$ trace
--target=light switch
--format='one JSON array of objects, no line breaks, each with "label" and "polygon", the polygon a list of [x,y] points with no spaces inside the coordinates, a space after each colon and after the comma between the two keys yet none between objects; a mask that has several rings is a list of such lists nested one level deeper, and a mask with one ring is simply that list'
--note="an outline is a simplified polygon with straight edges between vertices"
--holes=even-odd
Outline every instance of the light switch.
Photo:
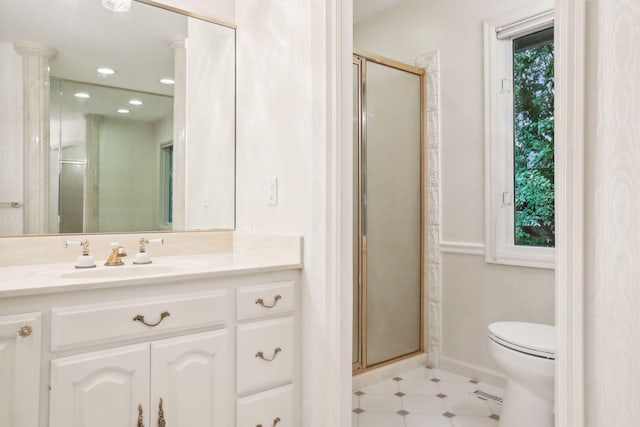
[{"label": "light switch", "polygon": [[278,177],[268,177],[267,188],[268,206],[276,206],[278,203]]}]

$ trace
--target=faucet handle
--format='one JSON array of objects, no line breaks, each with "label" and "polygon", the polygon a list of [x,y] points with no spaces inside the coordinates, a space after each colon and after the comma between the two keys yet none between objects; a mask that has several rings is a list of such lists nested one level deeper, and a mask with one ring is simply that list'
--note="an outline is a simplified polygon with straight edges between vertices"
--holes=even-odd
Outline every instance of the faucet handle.
[{"label": "faucet handle", "polygon": [[152,262],[146,250],[146,244],[163,244],[163,238],[150,239],[142,238],[139,241],[139,252],[137,253],[133,262],[135,264],[149,264]]},{"label": "faucet handle", "polygon": [[89,252],[89,242],[86,238],[84,241],[64,241],[64,247],[68,248],[72,246],[82,246],[82,254],[77,260],[75,268],[91,268],[96,267],[95,263]]}]

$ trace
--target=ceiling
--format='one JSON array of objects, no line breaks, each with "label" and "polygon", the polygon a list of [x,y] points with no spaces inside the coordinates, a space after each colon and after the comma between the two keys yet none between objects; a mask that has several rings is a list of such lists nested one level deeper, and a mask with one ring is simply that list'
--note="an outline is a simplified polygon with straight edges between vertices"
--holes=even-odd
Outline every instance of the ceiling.
[{"label": "ceiling", "polygon": [[354,0],[354,24],[362,22],[387,9],[400,3],[405,0]]},{"label": "ceiling", "polygon": [[[173,98],[169,96],[158,95],[75,82],[63,81],[51,79],[51,114],[53,118],[59,114],[61,119],[71,120],[80,118],[85,114],[98,114],[106,118],[152,122],[171,116],[173,112]],[[79,98],[74,95],[79,92],[89,93],[91,98],[85,99]],[[129,101],[133,99],[141,101],[144,105],[138,106],[130,105]],[[130,114],[121,114],[116,111],[121,108],[129,109]]]},{"label": "ceiling", "polygon": [[[108,11],[102,5],[100,0],[0,0],[0,42],[32,42],[48,46],[58,51],[57,57],[51,64],[51,76],[71,80],[127,88],[162,94],[172,94],[172,87],[158,83],[160,78],[173,75],[173,53],[168,44],[174,40],[185,40],[187,32],[187,18],[182,15],[134,1],[129,13],[119,13]],[[109,67],[118,71],[115,75],[107,77],[101,76],[95,71],[99,67]]]}]

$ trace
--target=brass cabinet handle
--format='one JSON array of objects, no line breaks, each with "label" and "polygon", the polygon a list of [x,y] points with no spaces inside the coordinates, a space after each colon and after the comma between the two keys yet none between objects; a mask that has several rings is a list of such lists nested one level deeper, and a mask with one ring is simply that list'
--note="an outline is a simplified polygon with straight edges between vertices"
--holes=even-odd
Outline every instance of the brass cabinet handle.
[{"label": "brass cabinet handle", "polygon": [[255,302],[255,304],[261,305],[262,307],[267,308],[274,308],[278,302],[282,297],[282,296],[278,294],[274,297],[274,301],[273,304],[269,305],[267,305],[265,304],[263,299],[261,298],[257,299]]},{"label": "brass cabinet handle", "polygon": [[137,427],[144,427],[143,420],[143,411],[142,406],[140,403],[138,406],[138,412]]},{"label": "brass cabinet handle", "polygon": [[256,357],[268,362],[275,360],[276,357],[278,353],[282,351],[283,350],[279,347],[278,347],[274,349],[274,352],[272,358],[266,358],[264,357],[264,353],[261,351],[257,352],[255,356]]},{"label": "brass cabinet handle", "polygon": [[[274,427],[282,420],[278,417],[273,420],[273,422],[272,427]],[[263,427],[263,425],[262,424],[258,424],[258,425],[255,426],[257,427]]]},{"label": "brass cabinet handle", "polygon": [[166,426],[166,422],[164,418],[163,401],[163,400],[161,397],[159,401],[158,421],[158,427],[164,427]]},{"label": "brass cabinet handle", "polygon": [[149,323],[145,321],[144,315],[140,315],[140,314],[137,315],[133,318],[133,322],[138,321],[149,327],[154,327],[160,324],[165,318],[170,316],[170,313],[167,311],[161,313],[160,318],[156,323]]},{"label": "brass cabinet handle", "polygon": [[33,330],[31,326],[29,325],[24,325],[19,329],[17,335],[23,338],[30,336],[33,332]]}]

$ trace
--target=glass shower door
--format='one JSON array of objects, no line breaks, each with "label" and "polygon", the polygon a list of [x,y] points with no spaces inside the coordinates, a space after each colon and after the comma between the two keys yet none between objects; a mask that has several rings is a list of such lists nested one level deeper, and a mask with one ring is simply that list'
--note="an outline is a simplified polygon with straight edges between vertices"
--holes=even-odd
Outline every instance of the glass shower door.
[{"label": "glass shower door", "polygon": [[420,70],[391,61],[356,56],[354,60],[354,99],[354,154],[358,164],[354,166],[354,194],[358,200],[354,208],[354,231],[359,235],[354,245],[354,267],[359,273],[354,280],[354,324],[354,371],[359,371],[423,351],[423,277],[422,264],[423,242],[422,211],[423,198],[422,189],[422,131],[423,75]]},{"label": "glass shower door", "polygon": [[368,62],[365,86],[366,129],[364,185],[364,208],[363,235],[366,246],[367,316],[367,365],[372,365],[419,351],[421,344],[421,161],[421,87],[420,76],[376,63]]}]

